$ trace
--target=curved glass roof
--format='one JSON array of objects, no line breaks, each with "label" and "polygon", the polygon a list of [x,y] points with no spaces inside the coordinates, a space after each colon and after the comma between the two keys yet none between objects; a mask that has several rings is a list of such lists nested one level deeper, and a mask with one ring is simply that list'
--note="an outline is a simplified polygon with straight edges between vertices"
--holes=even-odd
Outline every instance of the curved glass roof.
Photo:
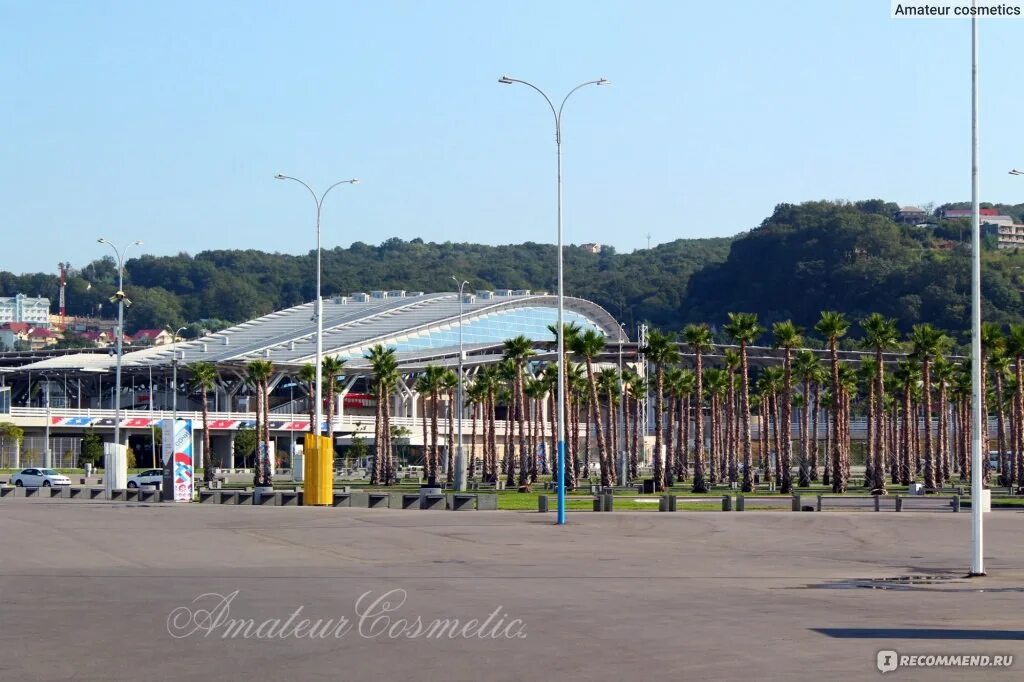
[{"label": "curved glass roof", "polygon": [[[428,294],[384,291],[324,299],[323,354],[353,359],[361,358],[368,348],[379,343],[394,346],[402,355],[430,354],[439,349],[457,349],[460,312],[459,296],[456,292]],[[122,363],[127,366],[170,366],[175,352],[181,364],[201,362],[240,364],[257,359],[267,359],[277,364],[299,364],[315,361],[316,324],[313,301],[273,313],[188,342],[146,348],[126,353]],[[524,292],[488,293],[484,296],[467,296],[461,305],[465,348],[493,345],[520,334],[537,341],[549,341],[553,338],[547,326],[557,321],[557,296]],[[590,327],[618,339],[619,327],[613,317],[597,304],[579,298],[565,297],[565,320],[584,328]],[[43,361],[53,368],[82,368],[83,357],[74,355]],[[98,372],[114,365],[114,356],[98,355],[89,357]],[[39,363],[21,369],[35,369]]]}]

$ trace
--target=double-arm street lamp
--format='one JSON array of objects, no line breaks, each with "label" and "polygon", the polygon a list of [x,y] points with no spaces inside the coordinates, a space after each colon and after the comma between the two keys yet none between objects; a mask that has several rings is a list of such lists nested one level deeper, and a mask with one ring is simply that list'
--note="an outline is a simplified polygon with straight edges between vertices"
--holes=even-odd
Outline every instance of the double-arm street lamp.
[{"label": "double-arm street lamp", "polygon": [[[316,329],[316,349],[315,384],[313,395],[315,406],[315,419],[314,432],[318,435],[322,435],[321,427],[323,408],[321,396],[322,392],[323,320],[323,311],[321,289],[321,213],[324,199],[331,190],[339,185],[346,184],[356,184],[360,181],[356,178],[339,181],[331,185],[319,196],[308,184],[294,177],[277,174],[274,179],[283,180],[292,180],[304,186],[310,193],[316,205],[316,303],[315,307]],[[331,425],[327,426],[331,434]]]},{"label": "double-arm street lamp", "polygon": [[123,288],[123,277],[125,257],[126,252],[133,246],[140,246],[143,242],[139,240],[132,242],[120,250],[112,243],[101,237],[97,241],[102,244],[108,245],[115,253],[118,271],[118,289],[113,299],[118,303],[118,320],[116,349],[115,398],[115,431],[114,440],[115,444],[120,444],[120,426],[121,418],[120,405],[121,383],[121,367],[123,348],[124,326],[124,314],[125,296]]},{"label": "double-arm street lamp", "polygon": [[469,281],[460,281],[453,274],[452,279],[457,283],[459,300],[459,343],[457,400],[458,428],[458,443],[455,460],[455,478],[456,490],[464,492],[467,488],[463,442],[464,383],[463,362],[464,353],[463,348],[463,318],[464,288]]},{"label": "double-arm street lamp", "polygon": [[577,91],[588,85],[605,85],[610,82],[603,78],[582,83],[573,88],[563,99],[557,108],[545,92],[533,84],[523,80],[502,76],[497,81],[502,84],[511,84],[516,83],[528,86],[542,96],[549,106],[554,116],[557,172],[557,280],[558,298],[557,336],[558,370],[557,393],[558,409],[557,422],[557,524],[565,524],[565,381],[564,352],[564,302],[563,269],[562,204],[562,176],[561,163],[562,113],[567,100]]},{"label": "double-arm street lamp", "polygon": [[1024,175],[1024,171],[1019,170],[1015,168],[1010,171],[1009,170],[1009,174],[1014,175]]}]

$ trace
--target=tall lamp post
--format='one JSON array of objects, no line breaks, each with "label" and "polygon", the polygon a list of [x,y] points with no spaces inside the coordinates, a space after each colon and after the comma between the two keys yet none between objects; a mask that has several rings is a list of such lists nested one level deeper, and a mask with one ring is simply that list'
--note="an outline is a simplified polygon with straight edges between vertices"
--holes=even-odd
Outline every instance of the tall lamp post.
[{"label": "tall lamp post", "polygon": [[619,322],[618,347],[618,381],[620,397],[618,415],[619,422],[617,431],[620,455],[620,471],[619,475],[620,485],[628,485],[628,447],[626,443],[625,420],[625,404],[626,398],[623,371],[623,343],[625,339],[625,333],[624,326]]},{"label": "tall lamp post", "polygon": [[172,344],[172,383],[173,387],[172,398],[172,419],[177,420],[177,393],[178,389],[177,382],[177,352],[176,347],[179,337],[180,332],[187,329],[187,326],[183,326],[173,331]]},{"label": "tall lamp post", "polygon": [[980,253],[981,249],[979,192],[978,81],[978,44],[977,19],[972,17],[971,24],[971,182],[972,199],[971,306],[972,340],[971,349],[972,417],[971,470],[971,508],[972,548],[970,576],[985,576],[983,554],[983,515],[982,508],[983,482],[982,459],[987,441],[987,415],[982,415],[981,334],[981,276]]},{"label": "tall lamp post", "polygon": [[452,279],[457,283],[459,300],[459,344],[457,401],[458,419],[458,442],[455,460],[455,482],[457,491],[465,491],[467,488],[463,441],[464,384],[463,363],[464,352],[463,347],[463,318],[464,288],[469,281],[459,281],[453,274]]},{"label": "tall lamp post", "polygon": [[567,100],[577,91],[588,85],[606,85],[610,82],[603,78],[579,84],[566,95],[557,109],[548,95],[538,87],[526,81],[502,75],[497,81],[502,84],[511,84],[516,83],[528,86],[542,96],[550,107],[554,117],[557,167],[557,266],[558,308],[557,361],[558,371],[557,394],[558,408],[557,423],[557,524],[561,525],[565,523],[565,379],[564,354],[564,304],[562,216],[561,123],[563,110]]},{"label": "tall lamp post", "polygon": [[315,420],[314,431],[318,436],[322,435],[321,427],[323,408],[321,396],[322,390],[323,321],[323,311],[321,291],[321,215],[324,199],[333,188],[343,184],[356,184],[360,181],[355,178],[336,182],[330,186],[318,197],[314,190],[306,183],[294,177],[277,174],[274,179],[283,180],[292,180],[304,186],[310,193],[316,205],[316,304],[315,308],[316,326],[316,353],[314,399],[315,405]]},{"label": "tall lamp post", "polygon": [[106,244],[114,251],[118,268],[118,289],[114,297],[118,305],[118,319],[116,353],[115,394],[115,431],[114,438],[115,444],[120,444],[120,426],[121,418],[120,405],[121,383],[121,366],[123,350],[124,324],[124,314],[125,296],[123,288],[123,278],[125,255],[132,246],[140,246],[144,243],[140,240],[134,241],[120,250],[112,243],[101,237],[97,241],[102,244]]}]

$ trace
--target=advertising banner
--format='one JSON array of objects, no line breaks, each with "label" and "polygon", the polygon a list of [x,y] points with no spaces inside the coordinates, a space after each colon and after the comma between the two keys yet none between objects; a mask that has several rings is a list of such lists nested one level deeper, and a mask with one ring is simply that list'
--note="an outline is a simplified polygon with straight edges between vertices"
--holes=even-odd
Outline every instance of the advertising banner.
[{"label": "advertising banner", "polygon": [[[164,419],[162,426],[162,442],[165,477],[166,481],[169,474],[174,502],[191,502],[193,498],[194,475],[193,466],[193,453],[192,424],[191,420],[181,419],[176,420]],[[166,495],[164,499],[171,499],[170,495]]]}]

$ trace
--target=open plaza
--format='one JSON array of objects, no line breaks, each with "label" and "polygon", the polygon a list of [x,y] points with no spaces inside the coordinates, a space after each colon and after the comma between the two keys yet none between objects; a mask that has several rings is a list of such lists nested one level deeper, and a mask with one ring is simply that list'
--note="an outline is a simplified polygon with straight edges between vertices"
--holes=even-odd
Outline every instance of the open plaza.
[{"label": "open plaza", "polygon": [[1005,511],[986,515],[988,577],[968,579],[969,516],[964,514],[776,513],[570,514],[568,524],[554,527],[550,513],[484,512],[457,515],[385,509],[276,508],[26,500],[2,506],[0,569],[1,680],[239,679],[315,679],[432,679],[471,680],[601,680],[642,678],[810,680],[871,679],[879,675],[878,652],[892,650],[904,655],[1014,656],[1012,667],[899,668],[892,679],[1016,680],[1024,641],[1018,609],[1024,578],[1024,549],[1017,540],[1021,512]]}]

